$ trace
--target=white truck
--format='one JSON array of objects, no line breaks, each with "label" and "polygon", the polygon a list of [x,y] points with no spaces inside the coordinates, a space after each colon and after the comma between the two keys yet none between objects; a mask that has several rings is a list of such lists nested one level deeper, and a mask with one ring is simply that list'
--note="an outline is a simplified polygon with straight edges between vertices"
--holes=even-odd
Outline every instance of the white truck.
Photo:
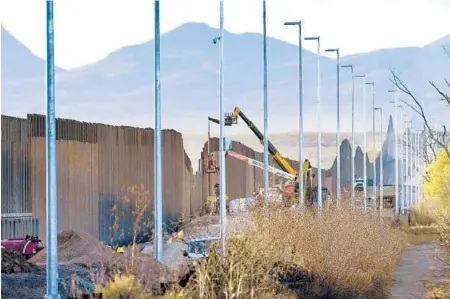
[{"label": "white truck", "polygon": [[188,245],[188,249],[183,252],[184,257],[194,258],[192,259],[204,258],[208,257],[209,250],[210,250],[212,246],[219,243],[221,238],[217,237],[207,237],[205,238],[199,238],[190,240],[187,245]]}]

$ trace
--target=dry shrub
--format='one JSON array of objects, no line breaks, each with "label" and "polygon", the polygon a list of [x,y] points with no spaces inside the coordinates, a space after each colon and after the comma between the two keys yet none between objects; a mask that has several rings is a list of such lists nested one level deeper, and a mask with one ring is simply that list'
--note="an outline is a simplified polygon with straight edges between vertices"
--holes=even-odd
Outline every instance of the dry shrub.
[{"label": "dry shrub", "polygon": [[414,226],[428,226],[434,224],[436,221],[433,215],[430,210],[423,204],[411,209],[410,211],[411,221],[411,225]]},{"label": "dry shrub", "polygon": [[[247,227],[238,234],[228,237],[225,255],[216,256],[213,252],[211,258],[198,262],[195,277],[189,284],[187,298],[274,298],[276,293],[290,294],[296,298],[387,298],[393,274],[405,245],[405,235],[401,232],[381,223],[377,216],[364,214],[342,204],[341,206],[331,206],[323,210],[320,217],[309,210],[291,210],[284,208],[257,209],[251,213]],[[293,289],[286,293],[287,288]]]},{"label": "dry shrub", "polygon": [[112,207],[111,212],[114,217],[114,223],[112,227],[114,235],[127,234],[131,234],[131,244],[125,250],[125,255],[116,254],[113,259],[92,274],[96,292],[102,293],[103,298],[151,298],[152,295],[160,292],[161,283],[167,275],[165,267],[151,257],[138,253],[137,240],[139,234],[146,234],[146,231],[151,230],[153,217],[148,214],[150,204],[149,191],[145,189],[143,185],[138,186],[134,185],[125,189],[125,195],[120,199],[121,207],[131,214],[128,223],[130,231],[120,231],[120,222],[125,213],[118,208],[117,204]]}]

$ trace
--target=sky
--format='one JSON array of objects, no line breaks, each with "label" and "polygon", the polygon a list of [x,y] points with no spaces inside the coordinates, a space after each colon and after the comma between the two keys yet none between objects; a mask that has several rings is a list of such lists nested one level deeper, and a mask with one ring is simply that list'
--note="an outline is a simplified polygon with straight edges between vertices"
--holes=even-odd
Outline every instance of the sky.
[{"label": "sky", "polygon": [[[283,26],[284,21],[302,20],[304,35],[321,36],[323,48],[340,48],[343,55],[370,51],[382,48],[409,46],[423,46],[450,33],[450,0],[267,0],[267,35],[298,45],[298,32],[296,28]],[[55,30],[55,60],[57,65],[68,69],[88,64],[100,60],[112,52],[124,46],[146,42],[154,37],[154,9],[152,0],[55,0],[54,8]],[[45,0],[2,0],[0,5],[0,19],[5,28],[37,55],[41,57],[45,57]],[[161,0],[160,4],[161,34],[169,31],[187,22],[204,22],[213,27],[219,27],[219,0]],[[224,28],[232,33],[255,32],[262,32],[262,0],[224,0]],[[304,43],[305,48],[313,50],[315,43]]]}]

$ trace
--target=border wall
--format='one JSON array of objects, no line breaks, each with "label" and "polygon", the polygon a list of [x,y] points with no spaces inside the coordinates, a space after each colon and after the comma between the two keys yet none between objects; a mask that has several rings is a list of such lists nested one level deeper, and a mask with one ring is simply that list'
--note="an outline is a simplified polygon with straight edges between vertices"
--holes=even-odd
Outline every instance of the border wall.
[{"label": "border wall", "polygon": [[[154,150],[152,129],[144,129],[94,124],[63,119],[57,119],[57,165],[59,230],[72,229],[81,229],[106,242],[116,237],[111,228],[114,224],[118,224],[117,233],[127,240],[133,220],[130,208],[125,205],[121,199],[127,194],[126,189],[131,186],[142,186],[148,193],[144,200],[147,207],[145,218],[150,220],[153,215],[153,156]],[[6,224],[24,217],[36,219],[30,222],[29,232],[37,233],[45,242],[46,226],[46,161],[45,116],[32,114],[25,119],[10,117],[2,115],[1,123],[2,131],[2,175],[1,202],[2,224]],[[201,209],[201,199],[191,195],[194,178],[190,161],[184,150],[181,134],[173,130],[164,130],[162,135],[163,161],[164,217],[168,225]],[[24,228],[16,229],[10,224],[11,229],[2,231],[2,238],[23,235]],[[111,211],[113,207],[117,208],[116,214]],[[148,226],[149,233],[152,226]]]},{"label": "border wall", "polygon": [[[130,195],[126,188],[133,186],[141,186],[148,194],[141,198],[146,206],[142,224],[143,228],[138,241],[148,241],[152,229],[154,188],[154,129],[147,129],[89,123],[57,118],[57,182],[59,230],[80,229],[107,243],[126,243],[130,241],[134,218],[131,206],[124,201],[124,195]],[[27,232],[39,235],[44,242],[46,238],[46,143],[45,116],[31,114],[24,119],[1,115],[2,137],[2,179],[1,192],[2,238],[21,237]],[[218,182],[219,172],[209,174],[203,172],[204,162],[208,151],[206,141],[201,154],[199,172],[193,173],[191,161],[185,151],[181,133],[171,130],[163,130],[162,138],[163,156],[163,213],[167,229],[175,222],[200,214],[206,204],[207,196],[213,194],[214,184]],[[263,187],[263,170],[251,166],[230,156],[226,160],[226,169],[227,195],[232,199],[252,196],[253,192]],[[238,142],[232,142],[232,151],[263,162],[263,155]],[[331,170],[322,170],[322,185],[335,193],[335,162]],[[344,141],[341,147],[341,164],[349,159],[348,144]],[[362,172],[362,152],[357,150],[355,162],[357,173]],[[210,138],[210,152],[219,152],[219,138]],[[342,169],[341,180],[348,180],[349,166]],[[275,185],[279,179],[274,175],[269,173],[270,184]],[[298,161],[288,160],[294,169],[298,169]],[[278,167],[273,159],[269,156],[269,164]],[[368,172],[372,168],[368,164]]]}]

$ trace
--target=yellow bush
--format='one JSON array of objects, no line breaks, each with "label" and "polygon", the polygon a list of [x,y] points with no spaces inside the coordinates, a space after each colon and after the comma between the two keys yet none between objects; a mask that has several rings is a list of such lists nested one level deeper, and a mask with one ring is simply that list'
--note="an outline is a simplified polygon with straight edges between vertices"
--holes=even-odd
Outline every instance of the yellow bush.
[{"label": "yellow bush", "polygon": [[437,202],[440,209],[446,209],[450,208],[450,158],[446,155],[445,151],[442,150],[437,153],[437,159],[430,164],[426,167],[426,172],[428,176],[428,180],[424,182],[424,191],[427,198]]},{"label": "yellow bush", "polygon": [[426,170],[427,171],[428,179],[424,184],[424,190],[427,200],[433,202],[435,206],[434,212],[437,222],[437,228],[441,241],[450,249],[450,159],[442,149],[437,155],[437,159],[428,166]]}]

